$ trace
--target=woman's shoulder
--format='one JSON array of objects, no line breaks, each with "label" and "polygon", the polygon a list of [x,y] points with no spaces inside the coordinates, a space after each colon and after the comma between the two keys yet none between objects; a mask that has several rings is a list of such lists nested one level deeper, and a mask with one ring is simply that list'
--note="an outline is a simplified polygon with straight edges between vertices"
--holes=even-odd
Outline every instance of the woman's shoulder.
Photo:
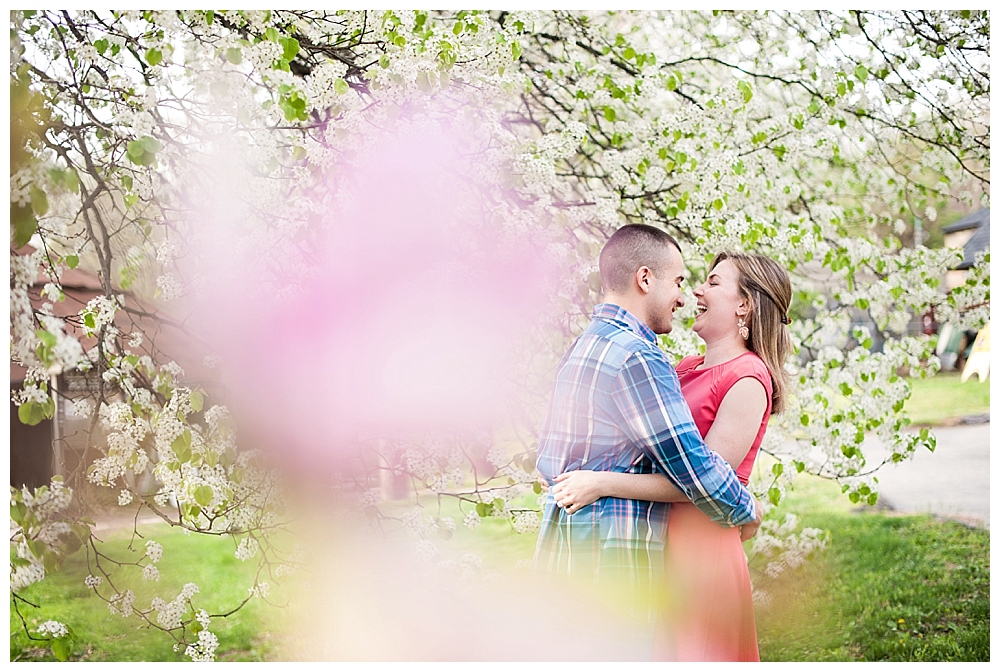
[{"label": "woman's shoulder", "polygon": [[770,390],[772,386],[771,374],[763,360],[755,352],[747,352],[727,362],[727,372],[734,382],[739,378],[750,377],[756,378],[764,384],[766,389]]}]

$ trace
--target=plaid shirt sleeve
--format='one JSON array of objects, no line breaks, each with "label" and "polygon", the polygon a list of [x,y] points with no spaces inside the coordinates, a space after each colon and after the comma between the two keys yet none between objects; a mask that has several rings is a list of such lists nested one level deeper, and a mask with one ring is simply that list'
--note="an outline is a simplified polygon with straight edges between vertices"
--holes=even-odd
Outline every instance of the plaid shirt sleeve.
[{"label": "plaid shirt sleeve", "polygon": [[611,395],[614,406],[621,416],[621,428],[652,462],[655,468],[664,474],[684,492],[698,508],[721,526],[737,526],[755,520],[753,497],[739,481],[733,469],[716,453],[708,449],[701,437],[681,392],[676,372],[657,351],[641,351],[632,354],[625,363],[616,379]]}]

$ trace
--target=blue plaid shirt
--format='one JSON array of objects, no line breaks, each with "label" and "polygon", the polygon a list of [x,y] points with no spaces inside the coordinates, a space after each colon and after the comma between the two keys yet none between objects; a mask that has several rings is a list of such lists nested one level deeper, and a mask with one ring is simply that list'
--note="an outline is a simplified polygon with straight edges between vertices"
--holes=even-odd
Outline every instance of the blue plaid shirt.
[{"label": "blue plaid shirt", "polygon": [[636,473],[663,473],[685,493],[697,507],[722,526],[736,526],[755,520],[753,496],[741,485],[729,464],[705,446],[680,389],[676,372],[657,345],[656,334],[629,312],[614,304],[600,304],[594,309],[592,322],[569,349],[560,364],[546,422],[539,441],[537,468],[550,485],[535,555],[535,569],[574,575],[621,579],[636,588],[661,578],[669,504],[606,497],[569,515],[557,506],[550,490],[557,474],[579,469]]}]

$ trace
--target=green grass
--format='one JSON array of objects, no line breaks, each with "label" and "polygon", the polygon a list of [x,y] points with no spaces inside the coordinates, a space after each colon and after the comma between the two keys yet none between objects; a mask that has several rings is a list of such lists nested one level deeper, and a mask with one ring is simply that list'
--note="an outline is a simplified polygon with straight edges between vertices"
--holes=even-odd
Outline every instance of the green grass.
[{"label": "green grass", "polygon": [[[755,574],[755,584],[772,594],[772,606],[756,610],[762,661],[989,661],[989,532],[927,517],[886,515],[867,507],[853,507],[835,485],[811,476],[801,476],[777,512],[795,511],[802,526],[822,528],[831,534],[828,547],[814,555],[807,563],[771,582]],[[137,619],[115,616],[82,585],[88,571],[83,554],[77,554],[57,573],[26,589],[23,595],[43,608],[21,608],[32,625],[52,618],[70,624],[80,638],[72,659],[107,661],[173,661],[186,659],[163,633],[143,627]],[[234,558],[232,541],[184,535],[161,526],[140,529],[164,544],[160,583],[130,582],[144,589],[135,604],[147,606],[154,593],[171,600],[180,590],[180,583],[168,583],[173,575],[199,583],[203,606],[213,611],[239,603],[250,584],[253,567]],[[294,639],[282,634],[289,614],[255,600],[231,618],[214,620],[211,628],[220,638],[219,661],[294,660]],[[516,535],[505,521],[486,519],[474,533],[460,524],[452,537],[437,544],[451,558],[471,550],[482,557],[485,569],[503,571],[532,556],[535,535]],[[52,660],[51,655],[31,644],[20,630],[20,620],[11,612],[11,659]],[[128,540],[119,536],[107,541],[110,552],[127,553]],[[462,518],[448,499],[439,514]],[[388,504],[402,513],[413,507],[413,500]],[[438,512],[428,505],[427,516]]]},{"label": "green grass", "polygon": [[[68,558],[61,570],[18,593],[41,608],[19,603],[18,607],[30,626],[52,619],[68,624],[79,638],[70,659],[96,661],[170,661],[187,660],[182,651],[175,654],[172,639],[160,631],[147,626],[135,616],[127,618],[111,614],[105,602],[95,597],[82,581],[90,573],[83,550]],[[231,540],[195,535],[188,536],[163,524],[140,526],[140,532],[162,544],[164,551],[159,567],[162,579],[156,582],[145,581],[136,573],[125,585],[136,592],[136,607],[148,607],[154,595],[170,602],[180,591],[183,583],[175,577],[198,584],[202,592],[195,597],[196,605],[213,613],[229,610],[245,598],[253,577],[254,561],[244,563],[234,557],[234,545]],[[220,638],[217,660],[257,661],[271,658],[274,654],[272,640],[260,633],[278,620],[277,610],[255,599],[233,616],[213,621],[210,629]],[[12,601],[10,619],[11,632],[10,651],[11,660],[54,660],[51,653],[26,637]],[[116,558],[127,556],[134,560],[141,556],[142,550],[134,554],[128,550],[128,534],[119,533],[108,537],[100,550]],[[144,541],[140,539],[133,547],[144,550]],[[100,588],[103,594],[109,593],[106,581]]]},{"label": "green grass", "polygon": [[754,579],[774,595],[770,608],[756,610],[762,661],[989,661],[990,602],[989,531],[969,528],[927,516],[889,516],[867,508],[853,508],[834,485],[813,477],[803,477],[781,510],[796,511],[803,526],[816,527],[830,532],[829,546],[804,565],[770,584],[759,578]]},{"label": "green grass", "polygon": [[988,380],[980,384],[978,376],[974,376],[962,384],[959,372],[945,372],[926,379],[915,378],[910,380],[912,387],[912,394],[904,408],[910,415],[912,422],[919,425],[939,425],[954,421],[963,416],[990,413],[990,386]]}]

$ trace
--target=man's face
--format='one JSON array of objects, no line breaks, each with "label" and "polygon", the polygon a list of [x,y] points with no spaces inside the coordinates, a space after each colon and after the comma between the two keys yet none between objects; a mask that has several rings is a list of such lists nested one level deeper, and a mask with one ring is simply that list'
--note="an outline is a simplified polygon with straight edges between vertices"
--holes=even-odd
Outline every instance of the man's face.
[{"label": "man's face", "polygon": [[659,274],[653,273],[654,279],[649,294],[647,295],[648,307],[647,315],[649,327],[657,334],[668,334],[672,329],[672,317],[675,310],[685,304],[681,287],[686,271],[684,262],[679,250],[670,244],[668,248],[668,257]]}]

